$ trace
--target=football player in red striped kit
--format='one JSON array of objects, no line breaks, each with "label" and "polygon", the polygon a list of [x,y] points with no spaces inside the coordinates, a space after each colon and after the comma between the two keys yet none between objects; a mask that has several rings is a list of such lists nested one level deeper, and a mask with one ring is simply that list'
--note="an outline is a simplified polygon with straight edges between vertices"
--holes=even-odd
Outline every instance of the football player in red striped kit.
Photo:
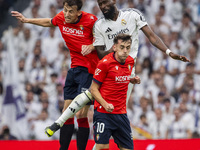
[{"label": "football player in red striped kit", "polygon": [[90,89],[93,97],[95,98],[94,109],[94,137],[96,145],[96,150],[103,150],[101,149],[108,150],[109,148],[109,140],[112,135],[115,142],[119,148],[124,150],[133,149],[133,141],[131,131],[130,123],[127,116],[126,105],[126,101],[128,86],[129,83],[136,84],[140,84],[140,78],[137,76],[131,78],[131,74],[134,64],[134,59],[128,54],[131,50],[131,46],[132,40],[131,36],[126,34],[118,34],[114,39],[113,52],[107,55],[101,60],[99,62],[96,69],[95,73],[93,77],[93,81]]}]

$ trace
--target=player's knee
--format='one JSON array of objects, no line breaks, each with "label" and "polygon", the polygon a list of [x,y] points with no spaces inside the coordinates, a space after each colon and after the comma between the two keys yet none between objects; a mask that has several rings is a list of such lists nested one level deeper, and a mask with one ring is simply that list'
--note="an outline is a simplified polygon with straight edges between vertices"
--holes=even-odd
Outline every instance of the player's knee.
[{"label": "player's knee", "polygon": [[87,90],[84,92],[86,96],[87,96],[90,101],[93,101],[94,99],[92,96],[91,92],[88,90]]},{"label": "player's knee", "polygon": [[109,144],[96,144],[96,150],[109,150]]},{"label": "player's knee", "polygon": [[88,113],[89,108],[89,104],[88,106],[83,107],[81,110],[76,113],[76,118],[78,119],[82,118],[86,118]]},{"label": "player's knee", "polygon": [[73,101],[69,100],[65,100],[64,103],[64,105],[62,111],[63,113],[71,103]]}]

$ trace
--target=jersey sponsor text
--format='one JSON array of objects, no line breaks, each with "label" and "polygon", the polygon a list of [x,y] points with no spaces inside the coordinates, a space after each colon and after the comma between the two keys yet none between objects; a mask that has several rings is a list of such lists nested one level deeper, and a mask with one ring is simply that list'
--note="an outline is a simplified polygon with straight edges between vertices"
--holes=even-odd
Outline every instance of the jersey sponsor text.
[{"label": "jersey sponsor text", "polygon": [[73,28],[65,27],[63,25],[63,32],[67,32],[65,33],[69,34],[67,33],[79,36],[84,36],[83,33],[83,31],[82,30],[78,30]]},{"label": "jersey sponsor text", "polygon": [[130,75],[126,76],[115,76],[115,81],[118,82],[125,82],[130,80]]},{"label": "jersey sponsor text", "polygon": [[130,31],[128,30],[130,29],[127,28],[123,29],[114,34],[108,34],[108,39],[113,39],[119,34],[124,33],[128,33]]}]

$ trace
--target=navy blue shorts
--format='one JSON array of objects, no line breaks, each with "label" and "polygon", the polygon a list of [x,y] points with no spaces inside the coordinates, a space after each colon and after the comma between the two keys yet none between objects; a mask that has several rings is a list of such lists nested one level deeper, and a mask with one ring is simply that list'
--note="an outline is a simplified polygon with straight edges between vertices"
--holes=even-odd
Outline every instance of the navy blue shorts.
[{"label": "navy blue shorts", "polygon": [[93,75],[89,73],[88,74],[88,69],[84,67],[76,67],[74,68],[70,68],[67,75],[64,88],[64,100],[72,100],[79,94],[83,92],[88,89],[89,89],[90,86],[93,78]]},{"label": "navy blue shorts", "polygon": [[118,146],[129,149],[133,149],[133,140],[132,133],[130,125],[130,123],[126,114],[113,114],[101,113],[95,110],[94,112],[93,121],[94,135],[95,143],[100,144],[108,144],[109,142],[110,137],[113,136],[114,140],[114,141]]}]

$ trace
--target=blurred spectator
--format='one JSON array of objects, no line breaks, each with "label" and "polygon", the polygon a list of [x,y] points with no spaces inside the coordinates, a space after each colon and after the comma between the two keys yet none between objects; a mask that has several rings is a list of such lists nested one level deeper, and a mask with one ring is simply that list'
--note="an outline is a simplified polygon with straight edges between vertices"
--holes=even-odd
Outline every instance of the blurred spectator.
[{"label": "blurred spectator", "polygon": [[152,136],[149,125],[147,121],[146,115],[145,114],[141,114],[140,117],[140,119],[138,123],[135,124],[137,125],[133,125],[131,126],[133,130],[132,129],[133,134],[133,138],[138,139],[152,139]]},{"label": "blurred spectator", "polygon": [[191,138],[191,134],[192,135],[190,130],[187,129],[188,124],[186,124],[182,121],[181,116],[181,112],[179,108],[178,107],[174,109],[174,115],[175,117],[173,121],[170,125],[167,132],[166,137],[166,138],[175,139],[180,139]]},{"label": "blurred spectator", "polygon": [[118,8],[120,9],[127,8],[128,8],[128,0],[117,0],[117,4],[116,2]]},{"label": "blurred spectator", "polygon": [[186,42],[190,42],[190,38],[191,40],[194,35],[196,31],[196,28],[193,22],[192,21],[191,15],[187,12],[186,11],[183,15],[182,21],[181,32],[180,32],[182,37],[185,43]]},{"label": "blurred spectator", "polygon": [[53,66],[54,63],[58,54],[58,47],[61,40],[61,39],[55,36],[55,27],[50,27],[49,30],[49,35],[48,37],[44,37],[41,44],[42,54],[43,56],[47,58],[48,65],[49,63],[51,67],[52,66]]},{"label": "blurred spectator", "polygon": [[164,98],[163,102],[164,104],[164,108],[163,106],[162,112],[163,116],[162,114],[163,119],[167,120],[166,123],[168,127],[171,123],[172,123],[174,115],[173,117],[173,110],[175,106],[173,105],[172,104],[169,98]]},{"label": "blurred spectator", "polygon": [[167,128],[167,123],[165,123],[169,120],[165,120],[165,119],[162,114],[162,110],[160,108],[156,108],[155,110],[156,120],[150,122],[150,129],[154,140],[155,139],[164,139],[166,138]]},{"label": "blurred spectator", "polygon": [[181,114],[181,119],[183,123],[184,124],[188,125],[186,126],[188,137],[186,138],[192,138],[192,133],[194,132],[195,128],[195,122],[194,117],[190,111],[189,111],[185,102],[181,102],[179,105],[179,107]]},{"label": "blurred spectator", "polygon": [[50,76],[53,71],[49,66],[49,64],[47,62],[46,57],[40,57],[39,61],[39,65],[38,67],[33,69],[34,70],[31,70],[29,79],[30,83],[34,84],[34,86],[38,87],[39,82],[40,83],[42,83],[46,84],[50,82]]},{"label": "blurred spectator", "polygon": [[38,38],[36,34],[34,34],[34,32],[28,28],[24,28],[23,30],[23,34],[21,36],[21,40],[19,44],[20,52],[20,57],[24,58],[22,57],[27,57],[28,55],[28,54],[32,53],[33,49],[34,49],[35,43],[37,39]]},{"label": "blurred spectator", "polygon": [[14,135],[10,134],[10,130],[8,126],[3,126],[2,129],[0,136],[0,140],[17,140],[17,139]]},{"label": "blurred spectator", "polygon": [[170,12],[170,16],[172,19],[173,23],[175,23],[176,25],[176,23],[181,21],[182,17],[183,7],[180,1],[181,0],[173,0],[172,3],[172,5],[169,12]]},{"label": "blurred spectator", "polygon": [[49,125],[53,120],[50,119],[48,115],[48,113],[46,109],[44,109],[40,112],[42,113],[38,116],[38,120],[34,121],[32,128],[33,132],[32,130],[33,134],[32,132],[33,139],[42,140],[47,140],[58,139],[58,135],[57,133],[51,137],[46,136],[45,132],[44,131],[45,127]]}]

